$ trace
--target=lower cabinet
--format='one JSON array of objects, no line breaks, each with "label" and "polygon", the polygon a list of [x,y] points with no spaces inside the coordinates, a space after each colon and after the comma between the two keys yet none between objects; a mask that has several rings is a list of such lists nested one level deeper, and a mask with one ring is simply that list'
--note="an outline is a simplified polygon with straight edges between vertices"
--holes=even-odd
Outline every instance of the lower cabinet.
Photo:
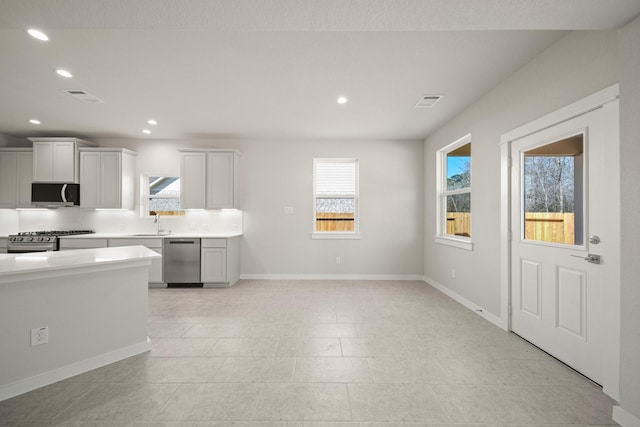
[{"label": "lower cabinet", "polygon": [[[112,238],[108,239],[108,247],[127,246],[134,246],[139,245],[144,246],[156,252],[161,255],[163,254],[163,239],[153,237],[149,238]],[[162,258],[153,259],[149,272],[149,287],[166,287],[166,285],[163,281],[163,267]]]},{"label": "lower cabinet", "polygon": [[8,238],[0,238],[0,253],[7,253]]},{"label": "lower cabinet", "polygon": [[240,272],[240,242],[239,237],[224,239],[202,238],[201,243],[201,278],[204,287],[226,287],[231,286],[239,280]]},{"label": "lower cabinet", "polygon": [[60,238],[59,245],[59,249],[62,250],[87,249],[100,248],[105,248],[108,246],[108,242],[106,238]]}]

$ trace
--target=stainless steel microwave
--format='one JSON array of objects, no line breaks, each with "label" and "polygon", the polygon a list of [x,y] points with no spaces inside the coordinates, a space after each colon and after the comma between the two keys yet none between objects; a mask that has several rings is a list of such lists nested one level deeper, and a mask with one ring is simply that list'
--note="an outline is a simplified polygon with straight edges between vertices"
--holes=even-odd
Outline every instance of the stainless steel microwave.
[{"label": "stainless steel microwave", "polygon": [[75,206],[80,206],[80,197],[79,184],[75,183],[32,183],[32,190],[31,201],[33,205],[48,207]]}]

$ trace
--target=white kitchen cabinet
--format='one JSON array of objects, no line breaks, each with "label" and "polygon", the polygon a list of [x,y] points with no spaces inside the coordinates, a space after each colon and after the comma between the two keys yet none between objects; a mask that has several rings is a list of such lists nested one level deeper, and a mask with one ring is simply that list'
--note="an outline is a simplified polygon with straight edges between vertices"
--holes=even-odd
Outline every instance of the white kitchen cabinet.
[{"label": "white kitchen cabinet", "polygon": [[0,238],[0,253],[7,253],[8,238],[4,237]]},{"label": "white kitchen cabinet", "polygon": [[[108,241],[108,247],[123,246],[132,246],[139,245],[144,246],[152,250],[161,255],[163,254],[163,239],[154,237],[144,237],[142,238],[110,238]],[[167,287],[163,282],[163,267],[162,258],[152,259],[152,263],[149,272],[149,287]]]},{"label": "white kitchen cabinet", "polygon": [[234,238],[220,239],[203,238],[201,241],[201,278],[204,287],[226,287],[231,286],[239,280],[240,270],[240,244],[239,237]]},{"label": "white kitchen cabinet", "polygon": [[104,238],[71,238],[61,237],[59,243],[59,249],[62,250],[90,249],[99,248],[104,248],[108,247],[108,240]]},{"label": "white kitchen cabinet", "polygon": [[78,148],[81,147],[95,145],[91,143],[77,138],[27,138],[33,142],[33,182],[48,182],[79,183],[79,177],[78,171],[79,167]]},{"label": "white kitchen cabinet", "polygon": [[238,208],[237,192],[238,186],[238,164],[239,154],[237,150],[205,149],[182,149],[181,154],[181,207],[185,209],[227,209]]},{"label": "white kitchen cabinet", "polygon": [[0,149],[0,208],[23,208],[32,207],[31,200],[31,188],[33,168],[32,149],[27,148]]},{"label": "white kitchen cabinet", "polygon": [[80,206],[84,208],[92,208],[133,209],[134,205],[135,156],[138,154],[129,150],[117,148],[113,149],[105,148],[80,148]]},{"label": "white kitchen cabinet", "polygon": [[206,153],[192,152],[186,152],[181,154],[181,174],[180,179],[181,187],[180,191],[181,199],[181,209],[204,209],[206,205]]}]

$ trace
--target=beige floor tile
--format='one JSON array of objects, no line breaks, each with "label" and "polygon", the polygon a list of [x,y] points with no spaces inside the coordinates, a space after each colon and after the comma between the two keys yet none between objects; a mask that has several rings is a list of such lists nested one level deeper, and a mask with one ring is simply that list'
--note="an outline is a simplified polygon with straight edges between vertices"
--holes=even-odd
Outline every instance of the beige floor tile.
[{"label": "beige floor tile", "polygon": [[220,338],[207,354],[209,356],[221,357],[222,356],[236,356],[259,357],[272,357],[279,339],[270,337],[268,338]]},{"label": "beige floor tile", "polygon": [[338,357],[342,356],[339,339],[335,338],[280,338],[276,351],[276,356],[304,356],[311,357],[315,356],[320,357]]},{"label": "beige floor tile", "polygon": [[150,322],[148,326],[148,336],[152,338],[164,337],[167,338],[182,337],[184,333],[192,327],[192,324],[174,323],[160,323]]},{"label": "beige floor tile", "polygon": [[401,339],[388,337],[378,338],[373,338],[341,338],[340,340],[344,357],[407,357],[409,355],[405,346]]},{"label": "beige floor tile", "polygon": [[224,362],[214,377],[213,382],[258,382],[262,383],[271,382],[291,382],[293,375],[295,359],[291,357],[277,357],[273,358],[257,357],[228,357]]},{"label": "beige floor tile", "polygon": [[160,410],[178,388],[178,384],[116,384],[106,383],[94,388],[56,416],[54,420],[63,421],[101,420],[106,421],[131,421],[154,420]]},{"label": "beige floor tile", "polygon": [[142,383],[188,383],[211,382],[224,362],[224,358],[198,357],[150,357],[142,360],[143,363],[139,366],[137,371],[131,374],[131,381]]},{"label": "beige floor tile", "polygon": [[62,381],[0,402],[0,425],[34,425],[38,422],[46,422],[50,420],[96,387],[94,385],[88,384],[75,383],[68,381]]},{"label": "beige floor tile", "polygon": [[217,340],[216,338],[156,338],[151,340],[151,352],[148,354],[152,357],[191,357],[204,356],[216,344]]},{"label": "beige floor tile", "polygon": [[395,281],[356,281],[243,280],[228,289],[150,289],[149,294],[149,331],[153,350],[0,403],[0,426],[28,427],[448,427],[579,427],[616,424],[610,419],[612,402],[598,387],[512,333],[505,332],[423,282]]},{"label": "beige floor tile", "polygon": [[294,382],[360,383],[372,383],[372,378],[367,361],[363,358],[313,357],[301,357],[296,360]]},{"label": "beige floor tile", "polygon": [[295,420],[299,421],[322,420],[328,421],[335,420],[350,420],[349,401],[345,384],[320,383],[322,384],[265,384],[254,414],[255,419],[266,420]]},{"label": "beige floor tile", "polygon": [[353,420],[360,421],[413,422],[448,421],[447,413],[430,386],[426,385],[402,384],[349,384],[348,388]]},{"label": "beige floor tile", "polygon": [[457,384],[480,385],[580,385],[589,386],[590,381],[576,373],[561,363],[549,357],[545,359],[509,359],[505,360],[487,359],[440,359],[440,361],[456,379]]},{"label": "beige floor tile", "polygon": [[457,379],[450,371],[446,369],[438,359],[422,358],[407,359],[401,358],[390,358],[383,357],[379,358],[369,358],[368,361],[372,374],[375,383],[399,384],[405,383],[422,384],[449,384],[456,383]]},{"label": "beige floor tile", "polygon": [[355,325],[349,324],[343,324],[331,323],[329,324],[312,324],[303,326],[300,331],[300,337],[327,338],[356,337],[359,335]]},{"label": "beige floor tile", "polygon": [[210,383],[208,384],[182,384],[158,414],[156,419],[165,420],[178,420],[195,421],[210,420],[214,421],[231,420],[251,420],[254,408],[263,386],[259,384],[241,383]]},{"label": "beige floor tile", "polygon": [[611,403],[596,389],[552,386],[473,386],[435,385],[434,389],[438,397],[452,418],[458,422],[547,423],[573,423],[598,424],[609,422],[611,414]]}]

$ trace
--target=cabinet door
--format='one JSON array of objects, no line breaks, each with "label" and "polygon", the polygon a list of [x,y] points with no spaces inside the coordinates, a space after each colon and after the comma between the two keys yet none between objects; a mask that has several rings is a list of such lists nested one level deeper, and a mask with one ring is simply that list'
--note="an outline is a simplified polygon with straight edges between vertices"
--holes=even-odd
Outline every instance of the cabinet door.
[{"label": "cabinet door", "polygon": [[203,283],[223,283],[227,282],[226,271],[226,248],[202,248],[201,253],[201,279]]},{"label": "cabinet door", "polygon": [[206,153],[182,153],[181,160],[181,208],[186,209],[205,209],[205,193],[206,161]]},{"label": "cabinet door", "polygon": [[17,172],[17,152],[0,152],[0,208],[13,208],[16,206]]},{"label": "cabinet door", "polygon": [[[163,283],[163,265],[162,258],[159,259],[152,259],[151,265],[149,271],[149,277],[148,279],[149,283]],[[160,248],[148,248],[162,255],[163,250],[160,246]]]},{"label": "cabinet door", "polygon": [[33,182],[50,182],[53,178],[53,165],[54,153],[53,155],[54,148],[53,144],[49,142],[33,142]]},{"label": "cabinet door", "polygon": [[206,200],[208,209],[216,209],[235,208],[234,199],[234,153],[207,153],[207,165]]},{"label": "cabinet door", "polygon": [[55,142],[53,145],[53,182],[75,182],[75,171],[76,163],[75,142]]},{"label": "cabinet door", "polygon": [[17,208],[25,208],[32,207],[31,198],[31,191],[33,176],[33,156],[32,152],[17,152]]},{"label": "cabinet door", "polygon": [[104,208],[122,208],[121,200],[122,188],[121,177],[122,179],[121,162],[121,158],[122,154],[118,152],[104,152],[100,154],[100,168],[99,191],[100,196],[99,201],[99,207]]},{"label": "cabinet door", "polygon": [[81,152],[80,171],[80,206],[87,208],[99,208],[99,193],[100,185],[99,181],[100,159],[100,153],[96,152]]}]

